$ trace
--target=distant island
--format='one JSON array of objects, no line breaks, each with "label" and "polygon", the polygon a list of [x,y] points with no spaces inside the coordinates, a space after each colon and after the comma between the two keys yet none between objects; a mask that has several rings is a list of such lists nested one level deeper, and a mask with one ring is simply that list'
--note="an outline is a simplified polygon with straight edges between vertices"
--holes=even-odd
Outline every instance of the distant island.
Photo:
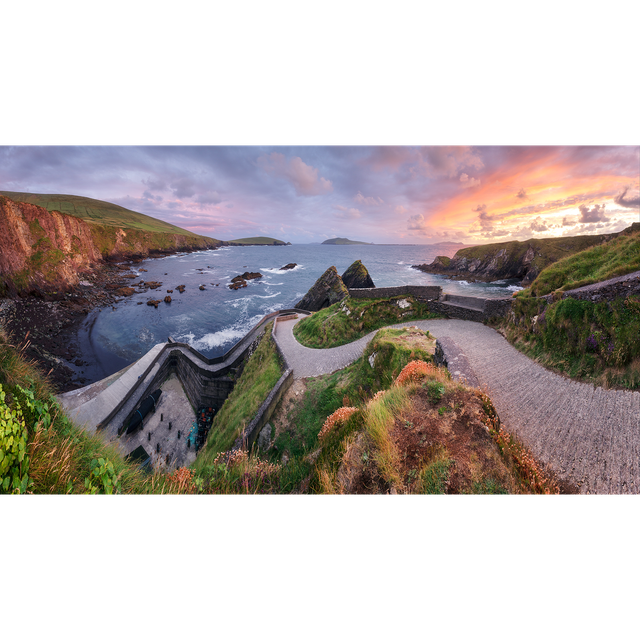
[{"label": "distant island", "polygon": [[260,246],[264,245],[275,246],[286,246],[292,243],[268,237],[251,237],[247,238],[244,238],[228,241],[227,244],[233,246]]},{"label": "distant island", "polygon": [[374,243],[370,243],[358,241],[354,241],[347,238],[335,238],[329,239],[320,244],[327,245],[371,245]]}]

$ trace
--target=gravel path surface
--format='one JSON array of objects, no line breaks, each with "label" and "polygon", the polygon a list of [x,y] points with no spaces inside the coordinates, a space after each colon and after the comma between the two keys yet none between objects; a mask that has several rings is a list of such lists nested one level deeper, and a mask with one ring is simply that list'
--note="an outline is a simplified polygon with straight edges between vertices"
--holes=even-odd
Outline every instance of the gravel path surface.
[{"label": "gravel path surface", "polygon": [[[481,386],[490,396],[505,427],[516,434],[529,447],[536,458],[551,465],[560,478],[577,486],[581,493],[617,494],[622,493],[640,493],[640,393],[596,388],[591,385],[570,380],[546,370],[515,349],[496,331],[480,323],[452,319],[415,321],[394,326],[416,326],[438,337],[450,336],[466,355]],[[292,331],[297,321],[278,322],[277,339],[297,378],[320,375],[334,371],[348,365],[360,356],[374,332],[348,345],[331,349],[310,349],[302,346],[295,340]]]}]

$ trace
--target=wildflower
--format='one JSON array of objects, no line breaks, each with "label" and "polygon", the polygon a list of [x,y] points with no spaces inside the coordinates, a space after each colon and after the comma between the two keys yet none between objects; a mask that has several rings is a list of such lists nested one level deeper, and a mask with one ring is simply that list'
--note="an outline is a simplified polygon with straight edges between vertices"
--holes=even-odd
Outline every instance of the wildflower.
[{"label": "wildflower", "polygon": [[395,383],[397,386],[401,386],[411,382],[414,382],[427,375],[435,373],[436,367],[430,363],[419,360],[413,360],[405,366],[397,377]]},{"label": "wildflower", "polygon": [[321,439],[333,429],[336,424],[342,423],[348,419],[351,415],[358,410],[354,407],[342,407],[330,415],[326,420],[317,437]]}]

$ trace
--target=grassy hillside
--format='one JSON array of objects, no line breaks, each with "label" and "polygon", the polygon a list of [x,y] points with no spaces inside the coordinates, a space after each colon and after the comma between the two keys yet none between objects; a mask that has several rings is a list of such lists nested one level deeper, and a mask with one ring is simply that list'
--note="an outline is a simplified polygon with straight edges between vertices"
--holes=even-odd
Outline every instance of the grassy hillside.
[{"label": "grassy hillside", "polygon": [[287,243],[281,240],[276,239],[268,237],[250,237],[246,238],[242,238],[228,241],[228,244],[235,245],[286,245]]},{"label": "grassy hillside", "polygon": [[576,288],[640,270],[640,223],[635,223],[617,237],[558,261],[542,271],[530,287],[516,294],[512,313],[499,322],[503,332],[511,343],[530,357],[554,371],[567,375],[574,379],[590,382],[599,386],[632,389],[640,389],[640,300],[637,295],[608,301],[577,300],[572,298],[561,299],[560,292],[549,302],[540,296]]},{"label": "grassy hillside", "polygon": [[589,248],[564,258],[545,268],[528,289],[520,295],[542,296],[557,290],[568,290],[627,274],[640,269],[640,223],[634,223],[631,227],[617,237],[606,243]]},{"label": "grassy hillside", "polygon": [[75,426],[59,407],[44,376],[23,358],[24,345],[15,345],[0,327],[0,493],[146,494],[175,493],[502,493],[558,492],[551,478],[546,476],[524,448],[501,428],[489,399],[483,394],[452,381],[447,371],[431,365],[435,339],[416,329],[381,329],[358,361],[334,374],[312,379],[298,401],[282,402],[274,418],[284,423],[267,457],[239,451],[227,462],[218,461],[212,455],[229,447],[242,424],[250,420],[258,405],[280,374],[277,358],[267,331],[214,425],[212,445],[202,451],[192,469],[181,468],[170,474],[157,471],[149,475],[124,459],[116,449],[104,443],[99,435],[90,435]]},{"label": "grassy hillside", "polygon": [[[556,493],[558,488],[517,441],[502,429],[489,399],[483,394],[451,380],[448,371],[431,365],[435,339],[416,329],[381,329],[358,360],[348,367],[335,373],[308,380],[306,390],[298,401],[284,402],[276,423],[283,425],[271,451],[273,470],[272,486],[279,480],[279,491],[290,492],[335,494],[382,493]],[[375,354],[372,365],[368,359]]]},{"label": "grassy hillside", "polygon": [[52,211],[54,210],[83,219],[87,222],[106,226],[133,229],[144,232],[178,234],[197,238],[202,236],[144,214],[138,213],[112,203],[81,196],[57,194],[36,194],[20,192],[0,191],[0,193],[18,202],[24,202],[37,205]]},{"label": "grassy hillside", "polygon": [[294,334],[299,342],[305,346],[313,348],[328,348],[347,344],[382,326],[413,320],[436,318],[442,317],[429,311],[426,305],[406,296],[399,296],[394,298],[384,299],[356,299],[349,297],[302,320],[294,328]]},{"label": "grassy hillside", "polygon": [[360,241],[354,241],[347,238],[332,238],[334,239],[329,239],[322,242],[321,244],[330,245],[368,245],[373,244]]},{"label": "grassy hillside", "polygon": [[207,473],[207,467],[213,466],[217,454],[228,451],[232,446],[244,427],[248,425],[283,373],[283,368],[271,335],[274,323],[269,323],[256,350],[251,356],[233,390],[215,416],[205,445],[198,455],[193,467],[199,473]]}]

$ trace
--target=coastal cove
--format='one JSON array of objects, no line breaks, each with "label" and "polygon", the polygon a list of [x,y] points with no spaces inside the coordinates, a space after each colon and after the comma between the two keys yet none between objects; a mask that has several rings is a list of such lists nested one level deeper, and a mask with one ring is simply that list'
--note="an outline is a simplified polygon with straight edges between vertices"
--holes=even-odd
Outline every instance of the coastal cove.
[{"label": "coastal cove", "polygon": [[[329,266],[334,265],[341,274],[356,260],[361,259],[377,286],[424,285],[442,286],[444,293],[490,298],[506,297],[519,288],[517,281],[494,283],[472,283],[450,280],[443,276],[421,273],[410,265],[433,260],[437,254],[453,256],[460,244],[433,246],[399,245],[344,246],[298,245],[275,247],[226,247],[212,251],[201,251],[152,259],[130,265],[134,284],[141,280],[161,282],[162,286],[154,291],[137,292],[112,305],[92,310],[80,326],[76,340],[82,366],[69,365],[84,385],[112,374],[138,359],[152,347],[170,337],[190,345],[209,358],[221,355],[237,342],[265,315],[280,309],[293,307]],[[247,287],[235,291],[228,288],[231,279],[247,271],[262,273],[262,277],[248,281]],[[170,289],[171,303],[161,302],[157,309],[146,304],[149,299],[163,299]],[[280,270],[289,263],[298,264],[294,269]],[[183,294],[175,289],[180,284],[186,285]]]}]

